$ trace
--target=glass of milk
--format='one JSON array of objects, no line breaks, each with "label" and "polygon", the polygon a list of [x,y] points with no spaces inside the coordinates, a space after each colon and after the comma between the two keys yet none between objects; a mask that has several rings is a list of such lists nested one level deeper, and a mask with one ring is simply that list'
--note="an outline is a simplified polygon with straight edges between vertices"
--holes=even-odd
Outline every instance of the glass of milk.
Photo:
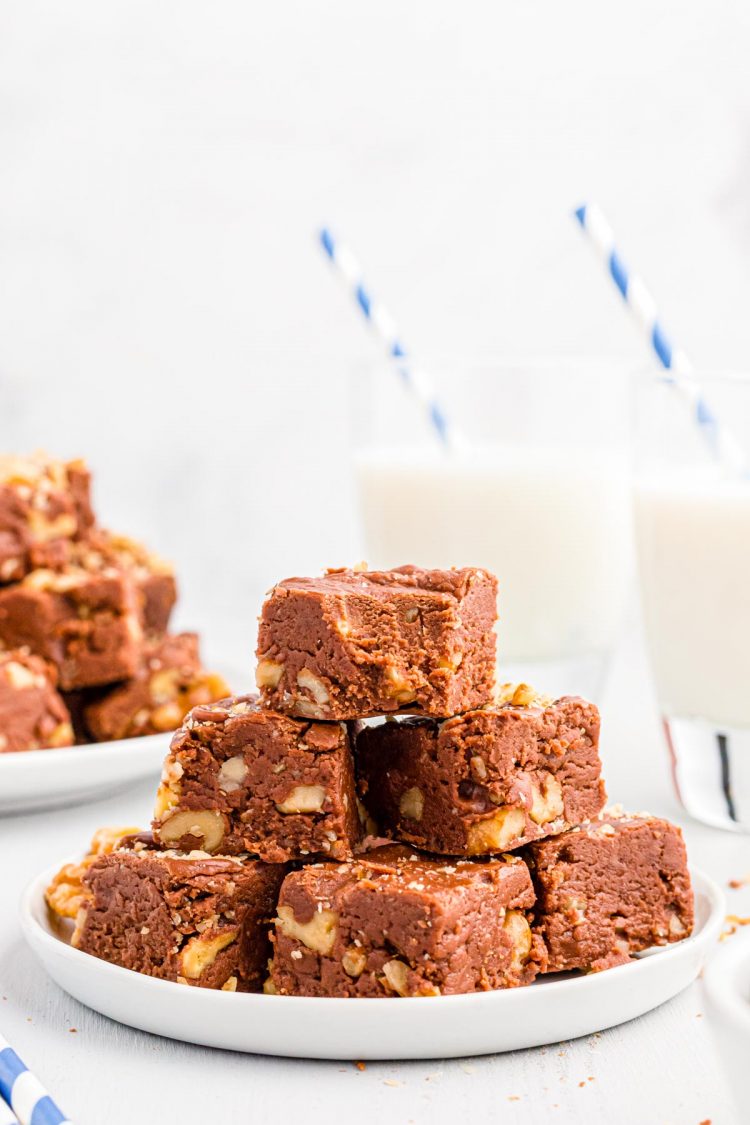
[{"label": "glass of milk", "polygon": [[699,820],[723,827],[750,830],[750,375],[700,375],[702,394],[747,461],[739,465],[716,458],[686,399],[662,378],[643,379],[637,387],[637,466],[635,496],[637,548],[646,626],[653,670],[678,793],[686,809]]},{"label": "glass of milk", "polygon": [[600,691],[608,657],[619,634],[632,566],[631,497],[628,452],[628,397],[625,371],[611,361],[458,362],[429,365],[428,376],[459,440],[448,452],[438,443],[422,408],[390,367],[360,372],[355,383],[355,465],[366,560],[372,569],[408,563],[429,567],[477,565],[491,569],[499,578],[499,674],[502,681],[525,681],[551,694],[581,693],[595,699]]}]

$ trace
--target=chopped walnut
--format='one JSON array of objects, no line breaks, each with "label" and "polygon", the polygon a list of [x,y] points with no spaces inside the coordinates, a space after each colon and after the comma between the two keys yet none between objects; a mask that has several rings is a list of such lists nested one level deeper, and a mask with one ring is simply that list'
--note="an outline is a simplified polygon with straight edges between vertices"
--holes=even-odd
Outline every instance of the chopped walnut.
[{"label": "chopped walnut", "polygon": [[491,817],[479,820],[469,825],[467,844],[467,852],[471,855],[479,855],[487,852],[502,851],[524,833],[526,822],[524,810],[513,807],[504,807],[497,810]]},{"label": "chopped walnut", "polygon": [[242,755],[238,755],[224,761],[218,771],[217,780],[219,789],[226,793],[234,792],[241,788],[244,783],[248,773],[248,767]]},{"label": "chopped walnut", "polygon": [[506,683],[498,687],[497,694],[497,705],[510,705],[520,707],[528,707],[533,706],[545,708],[551,705],[554,701],[551,697],[538,692],[532,687],[526,684],[516,684]]},{"label": "chopped walnut", "polygon": [[283,672],[283,664],[272,660],[263,660],[258,663],[256,670],[256,685],[260,688],[266,687],[274,689],[279,685]]},{"label": "chopped walnut", "polygon": [[203,840],[203,849],[210,854],[216,853],[222,844],[225,833],[225,817],[216,810],[202,809],[204,810],[186,810],[178,811],[161,823],[158,834],[161,842],[169,846],[177,844],[185,835]]},{"label": "chopped walnut", "polygon": [[310,921],[306,923],[298,922],[291,907],[282,904],[277,911],[276,925],[285,935],[296,939],[309,948],[323,955],[328,955],[332,952],[338,932],[338,913],[325,909],[316,911]]},{"label": "chopped walnut", "polygon": [[557,778],[548,772],[540,775],[539,784],[532,784],[532,804],[529,815],[534,822],[540,825],[548,823],[563,815],[564,807],[562,788]]},{"label": "chopped walnut", "polygon": [[303,785],[292,789],[283,802],[275,804],[278,811],[286,814],[301,813],[312,813],[321,811],[327,797],[326,789],[318,785],[307,786]]},{"label": "chopped walnut", "polygon": [[422,817],[424,808],[424,797],[422,791],[417,787],[412,787],[403,792],[399,801],[399,810],[402,816],[415,821],[420,821]]},{"label": "chopped walnut", "polygon": [[238,931],[234,929],[220,931],[209,938],[203,934],[191,938],[187,941],[180,954],[180,964],[183,975],[190,979],[196,980],[215,962],[217,955],[237,939]]}]

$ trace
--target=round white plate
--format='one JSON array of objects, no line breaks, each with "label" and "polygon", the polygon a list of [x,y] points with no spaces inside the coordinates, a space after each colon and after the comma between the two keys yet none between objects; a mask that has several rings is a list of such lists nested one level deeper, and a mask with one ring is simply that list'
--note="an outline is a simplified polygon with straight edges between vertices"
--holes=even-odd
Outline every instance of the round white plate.
[{"label": "round white plate", "polygon": [[[28,812],[77,804],[114,794],[141,780],[151,777],[158,779],[173,734],[169,732],[142,737],[63,748],[0,754],[0,815]],[[219,666],[220,673],[231,686],[241,683],[244,677],[236,671]]]},{"label": "round white plate", "polygon": [[55,749],[0,754],[0,815],[76,804],[114,793],[146,777],[158,778],[172,735],[167,733],[130,739]]},{"label": "round white plate", "polygon": [[555,976],[523,988],[438,998],[380,999],[324,999],[225,993],[155,979],[112,965],[72,948],[52,929],[43,893],[56,868],[36,879],[23,895],[20,917],[25,938],[52,978],[73,997],[97,1011],[124,1024],[166,1037],[209,1046],[268,1055],[336,1059],[401,1059],[458,1057],[514,1050],[578,1037],[622,1023],[657,1007],[689,985],[701,970],[707,952],[717,940],[724,915],[722,891],[700,872],[692,872],[696,898],[696,926],[694,934],[683,942],[653,951],[624,966],[588,976]]}]

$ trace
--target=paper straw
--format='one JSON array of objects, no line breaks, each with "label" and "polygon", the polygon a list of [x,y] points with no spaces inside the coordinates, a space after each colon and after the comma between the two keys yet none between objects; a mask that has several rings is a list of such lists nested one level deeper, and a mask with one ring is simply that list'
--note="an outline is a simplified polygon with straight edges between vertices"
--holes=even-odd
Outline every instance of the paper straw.
[{"label": "paper straw", "polygon": [[424,372],[417,369],[410,359],[397,333],[394,320],[384,306],[373,299],[363,280],[363,274],[355,257],[347,246],[334,239],[330,231],[324,227],[318,234],[323,249],[337,270],[340,277],[351,291],[360,310],[382,342],[389,357],[396,362],[397,369],[404,383],[426,412],[431,425],[441,443],[446,447],[455,446],[457,436],[439,402],[431,382]]},{"label": "paper straw", "polygon": [[692,365],[684,352],[673,346],[662,325],[655,302],[641,277],[628,269],[616,247],[614,234],[605,216],[596,204],[586,204],[576,209],[574,214],[597,254],[604,264],[622,297],[646,336],[662,367],[670,373],[669,381],[685,398],[691,410],[695,421],[715,457],[736,472],[745,472],[746,461],[743,449],[731,433],[721,424],[703,395]]},{"label": "paper straw", "polygon": [[11,1107],[21,1125],[72,1125],[68,1118],[64,1115],[35,1076],[26,1066],[4,1038],[0,1035],[0,1095]]}]

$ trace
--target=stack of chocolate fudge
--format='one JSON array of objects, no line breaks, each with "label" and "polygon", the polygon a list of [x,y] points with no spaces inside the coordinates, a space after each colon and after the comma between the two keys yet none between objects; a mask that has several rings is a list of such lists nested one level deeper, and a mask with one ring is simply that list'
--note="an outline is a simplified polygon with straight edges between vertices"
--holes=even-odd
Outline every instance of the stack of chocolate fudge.
[{"label": "stack of chocolate fudge", "polygon": [[202,669],[196,633],[168,634],[168,625],[178,593],[173,569],[139,543],[99,527],[91,503],[91,474],[83,461],[62,462],[40,454],[27,458],[0,456],[0,753],[53,748],[80,742],[103,741],[174,730],[192,705],[218,699],[228,691],[223,679]]},{"label": "stack of chocolate fudge", "polygon": [[496,689],[496,579],[481,568],[440,571],[404,567],[389,572],[331,571],[321,578],[284,580],[269,593],[260,619],[256,694],[193,708],[174,738],[166,761],[150,834],[118,829],[96,840],[84,863],[63,869],[48,892],[55,913],[75,920],[72,943],[84,951],[150,975],[209,988],[319,997],[428,997],[529,984],[539,973],[603,970],[623,963],[641,950],[685,938],[693,927],[693,901],[681,831],[663,820],[604,808],[597,708],[580,698],[546,699],[524,685]]}]

